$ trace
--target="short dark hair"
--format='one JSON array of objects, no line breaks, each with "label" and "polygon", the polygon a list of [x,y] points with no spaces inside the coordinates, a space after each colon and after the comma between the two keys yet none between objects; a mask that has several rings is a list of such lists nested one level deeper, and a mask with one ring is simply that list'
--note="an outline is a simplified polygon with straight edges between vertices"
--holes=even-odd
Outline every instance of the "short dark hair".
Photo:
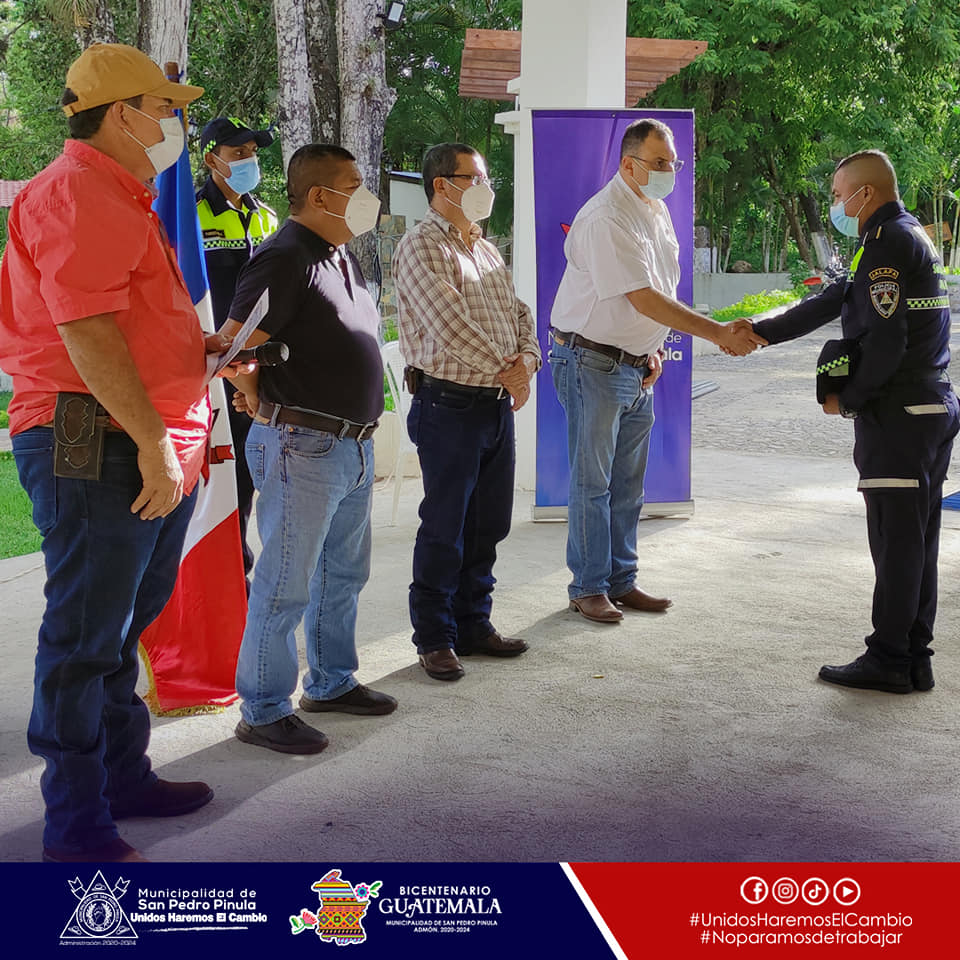
[{"label": "short dark hair", "polygon": [[433,182],[436,177],[448,176],[455,172],[459,156],[466,154],[479,156],[479,152],[471,146],[461,143],[442,143],[430,147],[426,152],[423,159],[422,168],[423,184],[428,203],[432,202],[434,195],[434,189]]},{"label": "short dark hair", "polygon": [[[88,140],[98,132],[107,113],[113,103],[107,103],[81,111],[68,117],[68,124],[70,137],[79,140]],[[71,88],[66,87],[61,97],[61,105],[66,106],[79,100],[78,96]],[[142,94],[124,101],[138,110],[142,104]]]},{"label": "short dark hair", "polygon": [[621,160],[626,156],[635,154],[647,137],[654,133],[665,139],[673,140],[673,133],[666,124],[656,119],[646,118],[632,122],[625,130],[621,141],[620,156]]},{"label": "short dark hair", "polygon": [[290,159],[287,172],[287,197],[291,212],[298,213],[306,202],[308,191],[315,186],[329,185],[334,167],[346,162],[356,161],[354,155],[341,146],[328,144],[308,144],[298,149]]}]

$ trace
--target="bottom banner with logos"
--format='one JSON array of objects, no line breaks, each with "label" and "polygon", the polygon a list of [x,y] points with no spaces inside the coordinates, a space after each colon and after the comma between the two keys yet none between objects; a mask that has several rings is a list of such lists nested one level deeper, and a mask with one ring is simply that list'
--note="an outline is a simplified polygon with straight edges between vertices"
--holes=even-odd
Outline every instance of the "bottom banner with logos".
[{"label": "bottom banner with logos", "polygon": [[228,952],[231,957],[263,957],[282,949],[284,957],[337,957],[339,947],[357,947],[356,956],[439,958],[515,958],[537,955],[600,958],[740,956],[837,955],[872,947],[903,958],[956,955],[952,895],[960,886],[960,864],[900,863],[663,864],[371,863],[251,863],[13,864],[0,864],[8,918],[20,932],[20,955],[57,956],[68,947],[112,947],[133,952],[129,957],[205,957]]}]

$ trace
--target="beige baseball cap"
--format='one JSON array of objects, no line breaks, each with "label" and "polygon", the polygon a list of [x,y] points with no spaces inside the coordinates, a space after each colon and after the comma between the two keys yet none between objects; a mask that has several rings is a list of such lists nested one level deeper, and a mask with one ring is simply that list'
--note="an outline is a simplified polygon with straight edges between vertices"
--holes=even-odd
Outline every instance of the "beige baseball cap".
[{"label": "beige baseball cap", "polygon": [[129,99],[144,94],[168,99],[178,106],[198,99],[203,93],[203,88],[177,83],[167,79],[160,67],[143,52],[129,45],[98,43],[88,47],[68,69],[65,85],[77,95],[78,100],[62,107],[67,117],[101,105]]}]

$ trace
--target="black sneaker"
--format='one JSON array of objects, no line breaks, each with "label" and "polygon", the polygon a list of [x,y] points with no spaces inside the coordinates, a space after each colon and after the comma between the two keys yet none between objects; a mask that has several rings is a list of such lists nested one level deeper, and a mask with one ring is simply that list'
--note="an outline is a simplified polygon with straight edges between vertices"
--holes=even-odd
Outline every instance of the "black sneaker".
[{"label": "black sneaker", "polygon": [[299,701],[300,708],[307,712],[341,712],[359,715],[384,715],[393,712],[397,706],[397,699],[371,689],[362,684],[358,685],[339,697],[328,700],[313,699],[304,694]]},{"label": "black sneaker", "polygon": [[316,754],[325,749],[328,744],[328,739],[323,733],[308,725],[295,715],[289,715],[269,724],[252,726],[242,719],[237,725],[235,733],[239,740],[280,752],[292,754]]},{"label": "black sneaker", "polygon": [[832,683],[855,688],[878,690],[885,692],[903,694],[910,693],[914,689],[909,668],[888,666],[878,662],[867,653],[848,664],[840,666],[822,666],[819,672],[820,679]]},{"label": "black sneaker", "polygon": [[935,684],[932,669],[931,659],[928,655],[916,659],[912,662],[910,674],[914,689],[915,691],[926,692],[932,690]]}]

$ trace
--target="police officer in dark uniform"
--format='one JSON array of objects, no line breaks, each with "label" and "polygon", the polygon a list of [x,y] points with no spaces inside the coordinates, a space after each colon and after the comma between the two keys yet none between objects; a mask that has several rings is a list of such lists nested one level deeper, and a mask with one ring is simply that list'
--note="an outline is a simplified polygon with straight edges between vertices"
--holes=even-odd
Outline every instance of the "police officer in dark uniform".
[{"label": "police officer in dark uniform", "polygon": [[937,575],[942,489],[958,424],[958,402],[946,373],[949,357],[950,313],[940,257],[921,225],[899,202],[896,174],[886,154],[865,150],[839,162],[833,178],[831,220],[842,233],[861,239],[846,278],[777,317],[753,324],[755,332],[772,344],[799,337],[840,316],[844,337],[857,343],[859,358],[842,388],[826,397],[824,412],[855,419],[855,461],[866,506],[869,542],[876,575],[872,612],[873,632],[866,638],[867,652],[847,665],[821,667],[819,678],[831,683],[898,693],[932,690],[934,683],[930,659],[937,600]]},{"label": "police officer in dark uniform", "polygon": [[[267,130],[254,131],[236,118],[218,117],[206,124],[201,134],[201,148],[204,153],[204,163],[210,175],[196,195],[198,217],[202,234],[215,328],[219,330],[226,320],[241,270],[258,247],[278,229],[278,220],[275,212],[252,195],[261,177],[256,151],[273,143],[272,134]],[[247,415],[236,410],[231,402],[234,391],[233,384],[225,384],[236,465],[238,509],[243,557],[248,590],[254,557],[247,541],[246,531],[251,512],[254,489],[245,455],[245,444],[251,421]]]}]

